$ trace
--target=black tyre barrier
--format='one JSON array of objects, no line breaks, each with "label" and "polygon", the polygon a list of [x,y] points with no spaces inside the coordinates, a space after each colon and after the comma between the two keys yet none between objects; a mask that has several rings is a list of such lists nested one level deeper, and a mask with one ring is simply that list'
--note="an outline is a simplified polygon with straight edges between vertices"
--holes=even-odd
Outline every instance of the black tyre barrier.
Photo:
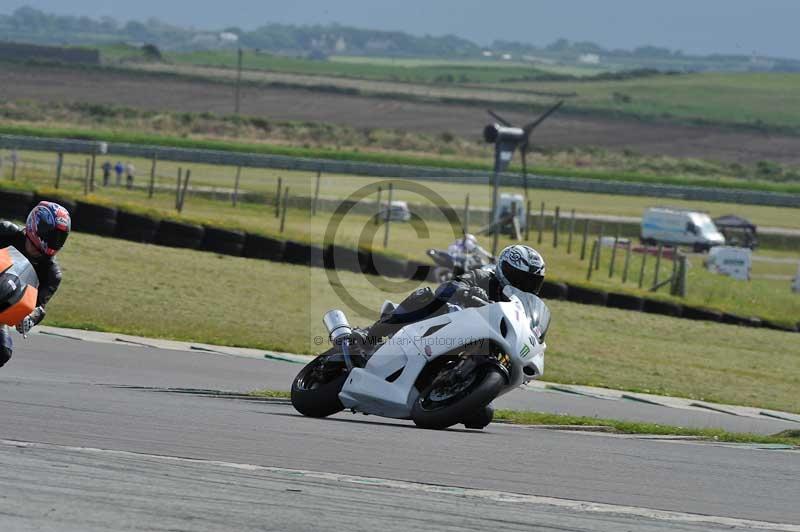
[{"label": "black tyre barrier", "polygon": [[429,281],[433,275],[433,265],[421,263],[413,261],[408,261],[405,276],[406,278],[418,281]]},{"label": "black tyre barrier", "polygon": [[23,191],[0,190],[0,219],[11,220],[11,219],[25,221],[34,203],[34,196],[33,192]]},{"label": "black tyre barrier", "polygon": [[764,325],[761,319],[757,317],[748,317],[745,322],[744,325],[748,327],[756,328],[760,328]]},{"label": "black tyre barrier", "polygon": [[612,293],[608,293],[607,302],[607,307],[635,311],[642,311],[644,306],[644,301],[642,297],[628,294]]},{"label": "black tyre barrier", "polygon": [[721,321],[722,313],[718,311],[688,306],[684,306],[682,318],[700,321],[708,321],[717,322]]},{"label": "black tyre barrier", "polygon": [[682,305],[670,302],[648,299],[644,299],[643,312],[676,317],[681,317],[683,309]]},{"label": "black tyre barrier", "polygon": [[77,201],[76,206],[76,212],[72,222],[72,228],[77,231],[104,236],[114,236],[116,229],[118,213],[116,208],[80,201]]},{"label": "black tyre barrier", "polygon": [[358,261],[361,272],[368,275],[377,275],[377,271],[374,264],[371,250],[358,249]]},{"label": "black tyre barrier", "polygon": [[36,193],[33,200],[33,206],[43,201],[47,201],[56,203],[62,206],[69,212],[71,217],[75,218],[77,209],[77,203],[73,200],[55,195],[43,195]]},{"label": "black tyre barrier", "polygon": [[567,300],[573,302],[585,304],[605,306],[607,303],[608,294],[604,291],[596,289],[567,284]]},{"label": "black tyre barrier", "polygon": [[200,249],[203,240],[204,230],[203,226],[188,223],[169,220],[162,220],[159,226],[156,237],[156,243],[163,246],[196,249]]},{"label": "black tyre barrier", "polygon": [[770,320],[762,320],[762,326],[769,329],[787,332],[798,332],[798,327],[790,325],[778,323]]},{"label": "black tyre barrier", "polygon": [[728,313],[723,313],[721,318],[721,322],[726,324],[743,326],[747,324],[748,318],[734,314]]},{"label": "black tyre barrier", "polygon": [[551,299],[562,300],[567,298],[568,288],[566,284],[558,282],[544,281],[539,294],[542,299]]},{"label": "black tyre barrier", "polygon": [[278,261],[284,260],[283,259],[285,245],[284,241],[256,234],[247,233],[244,240],[243,253],[245,257],[265,260]]},{"label": "black tyre barrier", "polygon": [[405,277],[407,268],[407,261],[381,254],[372,254],[372,262],[378,275],[391,278],[401,278]]},{"label": "black tyre barrier", "polygon": [[319,246],[311,245],[310,248],[310,266],[320,268],[324,268],[325,262],[325,249]]},{"label": "black tyre barrier", "polygon": [[310,245],[293,241],[287,240],[285,244],[283,259],[283,262],[299,265],[310,266],[311,260],[311,247]]},{"label": "black tyre barrier", "polygon": [[143,243],[151,243],[155,241],[160,222],[147,216],[123,211],[119,211],[117,217],[117,222],[114,237],[126,240]]},{"label": "black tyre barrier", "polygon": [[355,249],[334,245],[330,245],[325,248],[323,257],[324,267],[328,269],[333,269],[337,271],[360,272],[360,268],[358,258],[358,254]]},{"label": "black tyre barrier", "polygon": [[241,231],[229,230],[208,226],[204,226],[204,234],[201,248],[206,251],[233,256],[242,256],[245,242],[245,233]]}]

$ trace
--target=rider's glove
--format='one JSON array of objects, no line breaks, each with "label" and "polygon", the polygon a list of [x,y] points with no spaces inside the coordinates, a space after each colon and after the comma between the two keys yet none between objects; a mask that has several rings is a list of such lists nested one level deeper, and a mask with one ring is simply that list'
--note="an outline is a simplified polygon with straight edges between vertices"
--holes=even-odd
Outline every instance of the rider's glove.
[{"label": "rider's glove", "polygon": [[26,316],[16,327],[17,331],[24,336],[28,334],[35,324],[33,318],[30,316]]},{"label": "rider's glove", "polygon": [[469,307],[481,306],[489,302],[489,297],[485,290],[476,286],[472,286],[472,287],[459,290],[457,293],[458,301],[462,306]]}]

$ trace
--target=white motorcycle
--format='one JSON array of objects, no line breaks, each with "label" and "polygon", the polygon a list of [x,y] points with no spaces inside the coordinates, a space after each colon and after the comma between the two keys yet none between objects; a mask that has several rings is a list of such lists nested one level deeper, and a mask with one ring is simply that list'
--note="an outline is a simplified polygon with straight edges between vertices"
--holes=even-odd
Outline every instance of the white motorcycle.
[{"label": "white motorcycle", "polygon": [[[550,311],[543,301],[536,296],[508,286],[504,290],[509,302],[488,303],[476,308],[451,308],[451,312],[406,325],[387,340],[365,353],[349,344],[352,330],[341,310],[331,310],[322,318],[334,347],[305,366],[294,380],[291,393],[292,404],[300,414],[312,417],[326,417],[347,408],[357,412],[399,419],[409,419],[422,428],[442,429],[461,423],[470,428],[482,428],[492,420],[480,415],[494,399],[529,381],[541,376],[544,369],[545,336],[550,322]],[[381,313],[394,311],[394,305],[387,300]]]}]

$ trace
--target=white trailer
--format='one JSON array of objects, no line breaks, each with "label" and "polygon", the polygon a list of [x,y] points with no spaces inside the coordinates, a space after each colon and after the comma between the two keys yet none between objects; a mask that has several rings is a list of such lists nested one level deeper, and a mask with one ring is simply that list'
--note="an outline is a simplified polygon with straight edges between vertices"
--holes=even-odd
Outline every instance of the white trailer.
[{"label": "white trailer", "polygon": [[691,246],[697,251],[703,251],[725,244],[725,238],[718,230],[709,216],[705,213],[687,210],[658,207],[646,209],[641,224],[641,238],[643,243],[651,245],[658,244]]}]

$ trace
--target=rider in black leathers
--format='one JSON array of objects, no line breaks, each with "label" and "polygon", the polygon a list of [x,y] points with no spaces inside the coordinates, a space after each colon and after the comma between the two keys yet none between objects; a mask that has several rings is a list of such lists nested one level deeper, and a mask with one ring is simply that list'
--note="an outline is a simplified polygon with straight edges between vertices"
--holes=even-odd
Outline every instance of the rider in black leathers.
[{"label": "rider in black leathers", "polygon": [[405,325],[454,310],[457,306],[463,308],[480,306],[489,302],[508,301],[502,290],[508,284],[527,292],[538,294],[545,275],[545,264],[540,254],[532,248],[522,245],[512,245],[502,250],[496,265],[470,271],[461,276],[440,285],[435,292],[428,288],[419,289],[410,295],[391,312],[381,318],[364,334],[356,335],[355,341],[374,343],[385,337],[391,336]]},{"label": "rider in black leathers", "polygon": [[[39,279],[37,306],[30,316],[16,328],[21,332],[27,333],[34,326],[40,323],[45,317],[45,307],[57,290],[61,282],[62,272],[54,256],[67,237],[60,234],[58,248],[54,247],[56,238],[51,235],[50,248],[47,248],[47,243],[37,237],[31,238],[26,237],[26,230],[8,221],[0,221],[0,249],[11,246],[15,248],[30,261]],[[6,364],[11,358],[13,351],[13,343],[6,326],[0,326],[0,367]],[[63,208],[54,203],[44,202],[49,204],[43,208],[62,216],[66,213],[66,232],[63,228],[63,218],[58,218],[58,229],[53,230],[69,234],[69,216]],[[32,213],[42,213],[43,205],[39,204]],[[39,231],[43,232],[43,222],[39,221]],[[38,249],[43,248],[45,252]]]}]

